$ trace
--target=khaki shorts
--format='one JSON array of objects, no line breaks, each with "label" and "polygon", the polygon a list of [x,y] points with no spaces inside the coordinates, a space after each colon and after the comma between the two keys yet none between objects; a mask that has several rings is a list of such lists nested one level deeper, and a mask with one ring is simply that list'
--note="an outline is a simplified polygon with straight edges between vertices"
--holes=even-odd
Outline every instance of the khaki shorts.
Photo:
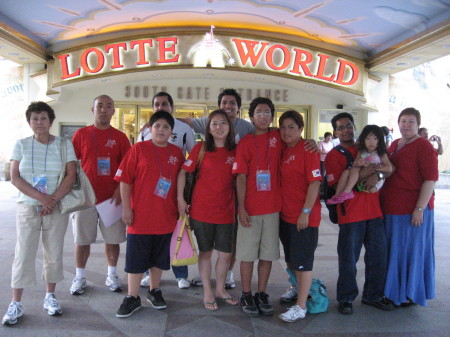
[{"label": "khaki shorts", "polygon": [[244,228],[239,221],[236,246],[236,258],[242,261],[248,262],[252,262],[258,259],[269,261],[274,261],[278,260],[280,256],[279,239],[279,212],[275,213],[255,216],[250,216],[251,228]]},{"label": "khaki shorts", "polygon": [[95,206],[84,210],[72,213],[71,216],[73,228],[74,243],[77,245],[90,245],[97,241],[97,227],[99,227],[106,244],[119,244],[126,241],[126,225],[120,220],[110,227],[105,227],[97,211]]},{"label": "khaki shorts", "polygon": [[11,288],[24,288],[36,284],[36,275],[35,270],[36,258],[39,242],[42,241],[43,253],[43,259],[42,278],[47,282],[52,283],[56,283],[64,279],[63,272],[63,255],[64,237],[67,229],[69,216],[61,214],[57,206],[52,214],[42,217],[37,214],[36,207],[18,202],[17,207],[16,223],[17,237],[14,260],[12,267]]}]

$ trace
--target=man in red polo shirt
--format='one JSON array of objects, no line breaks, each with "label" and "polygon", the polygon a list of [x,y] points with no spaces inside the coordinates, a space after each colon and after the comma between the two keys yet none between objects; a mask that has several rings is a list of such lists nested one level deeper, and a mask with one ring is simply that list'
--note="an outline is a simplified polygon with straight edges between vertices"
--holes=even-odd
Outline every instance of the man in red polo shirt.
[{"label": "man in red polo shirt", "polygon": [[[387,250],[382,213],[380,206],[378,193],[368,193],[354,191],[355,197],[344,202],[345,215],[341,206],[337,205],[339,230],[338,245],[339,275],[337,285],[337,300],[339,304],[338,310],[342,314],[353,314],[352,303],[359,293],[356,278],[356,265],[363,243],[366,250],[364,259],[365,263],[365,282],[362,297],[362,303],[370,305],[382,310],[388,311],[394,309],[392,303],[384,297],[384,288],[387,266]],[[343,112],[333,117],[332,124],[335,135],[339,138],[340,144],[352,154],[354,159],[357,154],[354,136],[354,120],[351,114]],[[329,186],[336,185],[343,171],[348,168],[346,156],[334,148],[328,154],[324,162]]]}]

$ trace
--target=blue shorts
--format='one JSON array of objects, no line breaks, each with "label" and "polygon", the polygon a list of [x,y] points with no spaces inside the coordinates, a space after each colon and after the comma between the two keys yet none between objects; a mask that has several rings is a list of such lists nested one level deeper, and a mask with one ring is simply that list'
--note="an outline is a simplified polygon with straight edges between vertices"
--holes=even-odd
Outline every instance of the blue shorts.
[{"label": "blue shorts", "polygon": [[302,230],[298,231],[296,225],[288,223],[280,219],[280,229],[279,233],[280,239],[283,245],[286,263],[289,264],[290,269],[297,271],[313,271],[314,254],[318,243],[318,227],[308,227]]},{"label": "blue shorts", "polygon": [[170,270],[170,244],[172,233],[157,235],[151,234],[152,235],[139,234],[127,234],[126,262],[125,267],[125,272],[133,274],[143,273],[152,267],[156,267],[162,270]]}]

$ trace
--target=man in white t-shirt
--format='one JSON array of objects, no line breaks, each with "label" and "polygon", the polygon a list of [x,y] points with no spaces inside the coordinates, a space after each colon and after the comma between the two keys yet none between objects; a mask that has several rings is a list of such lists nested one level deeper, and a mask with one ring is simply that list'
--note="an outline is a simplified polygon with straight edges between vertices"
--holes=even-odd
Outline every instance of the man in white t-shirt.
[{"label": "man in white t-shirt", "polygon": [[[195,144],[194,135],[189,125],[179,120],[175,119],[175,123],[169,142],[178,147],[183,151],[184,156],[186,156],[186,152],[190,153]],[[160,110],[165,110],[172,114],[173,114],[173,100],[170,94],[166,92],[159,92],[152,98],[152,107],[154,113]],[[184,289],[189,288],[190,284],[188,280],[188,266],[171,266],[177,280],[179,289]],[[138,136],[138,141],[143,141],[153,139],[148,124],[146,124]],[[141,286],[146,287],[150,286],[150,277],[147,271],[141,282]]]}]

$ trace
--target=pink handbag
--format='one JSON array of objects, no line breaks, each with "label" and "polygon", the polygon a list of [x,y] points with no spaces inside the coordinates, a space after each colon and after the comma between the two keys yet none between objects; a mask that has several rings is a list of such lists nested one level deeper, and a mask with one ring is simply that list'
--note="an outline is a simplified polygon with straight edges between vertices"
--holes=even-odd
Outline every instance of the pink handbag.
[{"label": "pink handbag", "polygon": [[192,232],[188,223],[188,216],[184,215],[179,218],[176,225],[175,229],[172,235],[170,246],[170,255],[171,265],[176,266],[182,266],[196,264],[198,260],[197,250],[192,236]]}]

